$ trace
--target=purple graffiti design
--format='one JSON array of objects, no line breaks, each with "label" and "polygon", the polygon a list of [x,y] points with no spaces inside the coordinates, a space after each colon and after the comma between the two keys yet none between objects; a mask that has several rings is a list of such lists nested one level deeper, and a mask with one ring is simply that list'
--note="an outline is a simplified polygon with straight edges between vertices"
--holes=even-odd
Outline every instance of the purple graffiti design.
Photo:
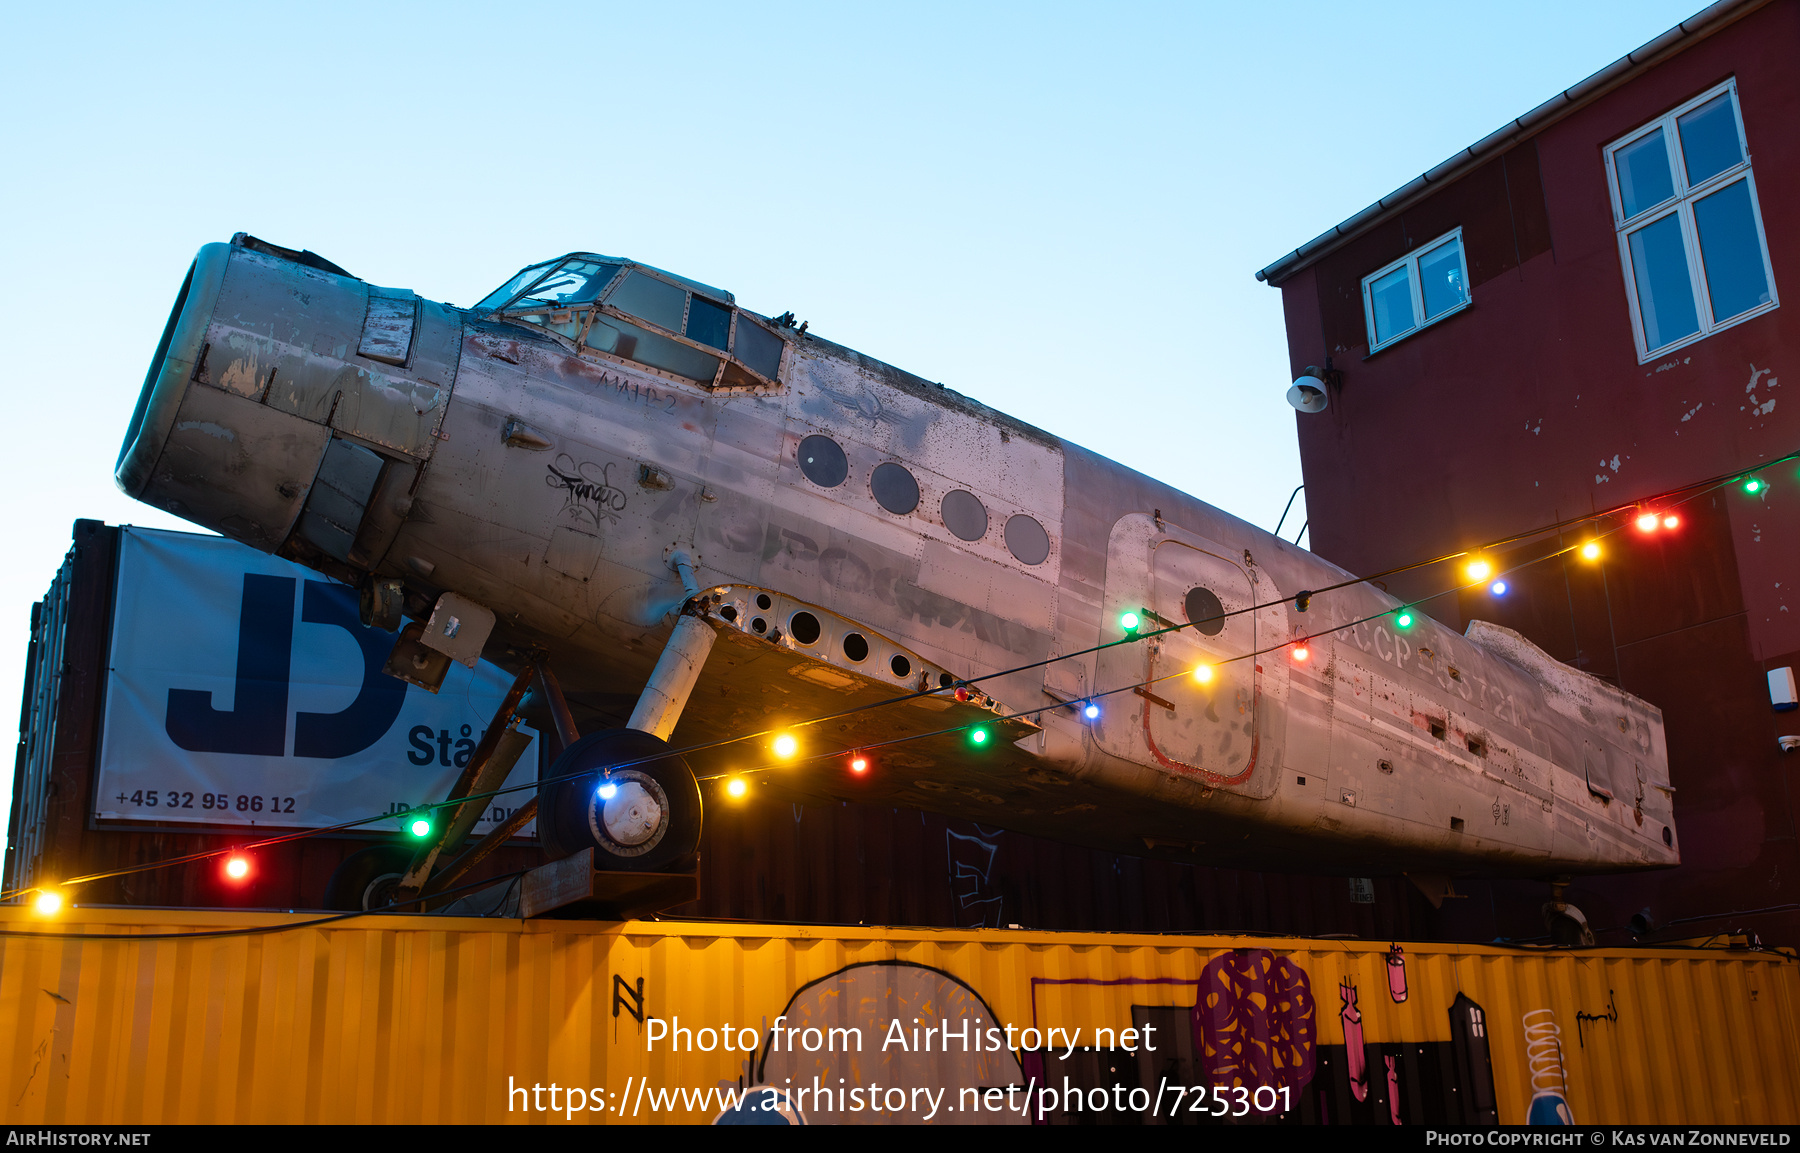
[{"label": "purple graffiti design", "polygon": [[1369,1087],[1362,1029],[1362,1017],[1357,1004],[1358,992],[1352,980],[1346,977],[1340,984],[1339,989],[1342,1005],[1340,1014],[1344,1033],[1347,1059],[1347,1074],[1352,1094],[1359,1103],[1366,1100]]},{"label": "purple graffiti design", "polygon": [[1272,951],[1243,949],[1220,954],[1204,967],[1192,1016],[1194,1036],[1204,1072],[1215,1085],[1298,1089],[1310,1082],[1314,1074],[1316,1039],[1315,1003],[1305,971],[1289,957],[1277,957]]}]

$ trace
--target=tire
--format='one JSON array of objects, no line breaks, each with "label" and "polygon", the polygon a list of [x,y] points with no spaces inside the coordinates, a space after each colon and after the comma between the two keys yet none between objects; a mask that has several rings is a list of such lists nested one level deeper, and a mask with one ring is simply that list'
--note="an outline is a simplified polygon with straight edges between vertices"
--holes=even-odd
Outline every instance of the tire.
[{"label": "tire", "polygon": [[365,911],[381,908],[392,903],[395,890],[411,863],[415,850],[405,845],[376,845],[359,850],[345,859],[333,873],[326,886],[323,903],[326,909],[348,911]]},{"label": "tire", "polygon": [[[584,736],[554,761],[539,788],[538,834],[551,859],[565,858],[592,846],[596,870],[657,872],[692,856],[698,846],[702,823],[702,805],[699,788],[691,769],[680,756],[666,755],[668,744],[651,734],[629,729],[613,729]],[[621,765],[606,781],[616,790],[609,799],[598,795],[603,771]]]}]

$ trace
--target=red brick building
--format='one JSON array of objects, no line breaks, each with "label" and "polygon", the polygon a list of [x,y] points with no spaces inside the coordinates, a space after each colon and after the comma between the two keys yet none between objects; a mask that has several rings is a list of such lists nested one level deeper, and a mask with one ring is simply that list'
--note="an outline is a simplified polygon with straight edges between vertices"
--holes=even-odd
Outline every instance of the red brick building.
[{"label": "red brick building", "polygon": [[[1647,907],[1661,941],[1747,928],[1772,941],[1800,944],[1800,848],[1795,835],[1800,753],[1779,752],[1778,736],[1800,733],[1800,713],[1774,710],[1768,673],[1800,666],[1800,459],[1800,360],[1800,310],[1780,307],[1779,289],[1800,290],[1800,0],[1725,0],[1564,92],[1258,273],[1282,292],[1292,370],[1325,366],[1327,409],[1297,416],[1313,549],[1354,572],[1370,573],[1482,545],[1511,585],[1503,596],[1480,584],[1420,605],[1455,627],[1479,617],[1518,629],[1555,656],[1650,700],[1665,711],[1682,865],[1671,871],[1579,880],[1568,892],[1605,941],[1621,942],[1630,917]],[[1445,936],[1538,936],[1544,885],[1465,882],[1443,910]],[[1400,597],[1420,597],[1469,581],[1455,561],[1387,580]],[[1599,539],[1598,561],[1557,549]]]}]

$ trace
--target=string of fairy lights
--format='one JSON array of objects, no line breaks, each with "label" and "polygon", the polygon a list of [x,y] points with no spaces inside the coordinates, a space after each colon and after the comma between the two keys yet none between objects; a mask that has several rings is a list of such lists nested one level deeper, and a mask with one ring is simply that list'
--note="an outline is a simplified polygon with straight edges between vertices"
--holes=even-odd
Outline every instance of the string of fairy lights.
[{"label": "string of fairy lights", "polygon": [[[725,794],[736,801],[748,795],[748,777],[801,764],[841,759],[852,776],[863,777],[875,767],[874,753],[898,745],[963,733],[972,751],[986,748],[994,739],[992,725],[1009,720],[1028,720],[1069,708],[1089,723],[1100,719],[1105,699],[1185,677],[1203,687],[1211,685],[1222,666],[1283,651],[1298,665],[1310,661],[1312,643],[1330,634],[1385,618],[1401,633],[1418,624],[1418,607],[1443,596],[1484,587],[1491,596],[1503,597],[1512,589],[1508,577],[1533,566],[1572,554],[1591,564],[1604,556],[1603,540],[1633,528],[1644,538],[1674,532],[1682,525],[1681,507],[1710,493],[1732,486],[1755,498],[1769,489],[1768,470],[1800,458],[1798,451],[1749,469],[1713,477],[1631,503],[1533,528],[1475,546],[1294,594],[1275,601],[1256,603],[1178,624],[1145,609],[1123,611],[1117,619],[1120,636],[1089,647],[959,681],[952,685],[905,693],[774,728],[692,745],[606,766],[596,790],[602,800],[610,796],[612,772],[766,739],[775,761],[697,778],[722,781]],[[1292,603],[1304,614],[1315,597],[1379,582],[1385,578],[1462,559],[1462,580],[1423,596],[1274,644],[1227,656],[1215,656],[1171,672],[1092,693],[1079,699],[994,715],[991,720],[959,724],[800,757],[800,730],[925,697],[951,696],[960,701],[986,701],[974,686],[987,682]],[[221,849],[212,849],[0,893],[0,902],[32,894],[33,911],[45,918],[62,912],[67,890],[97,881],[224,857],[221,872],[228,881],[243,884],[255,873],[250,854],[257,850],[328,833],[349,831],[395,819],[385,814],[273,836]],[[593,777],[595,768],[581,770],[420,806],[403,815],[402,831],[421,843],[434,834],[437,811],[565,781]],[[1595,526],[1580,539],[1501,569],[1495,553],[1505,546],[1558,534],[1579,525]],[[451,891],[491,884],[505,878],[489,878]]]}]

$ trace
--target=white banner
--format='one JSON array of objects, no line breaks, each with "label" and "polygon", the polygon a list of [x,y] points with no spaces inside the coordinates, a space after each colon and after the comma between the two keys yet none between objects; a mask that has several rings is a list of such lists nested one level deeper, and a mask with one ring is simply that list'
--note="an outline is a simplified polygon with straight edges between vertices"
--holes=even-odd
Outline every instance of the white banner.
[{"label": "white banner", "polygon": [[[364,827],[370,832],[392,832],[410,807],[443,800],[511,683],[511,676],[484,662],[473,671],[455,662],[436,696],[382,673],[395,634],[361,626],[355,590],[227,539],[128,527],[122,529],[100,763],[93,791],[97,819],[272,827],[322,827],[379,815],[387,818]],[[535,794],[523,789],[490,799],[475,831],[486,832]],[[534,740],[505,784],[528,785],[536,780],[539,744]]]}]

